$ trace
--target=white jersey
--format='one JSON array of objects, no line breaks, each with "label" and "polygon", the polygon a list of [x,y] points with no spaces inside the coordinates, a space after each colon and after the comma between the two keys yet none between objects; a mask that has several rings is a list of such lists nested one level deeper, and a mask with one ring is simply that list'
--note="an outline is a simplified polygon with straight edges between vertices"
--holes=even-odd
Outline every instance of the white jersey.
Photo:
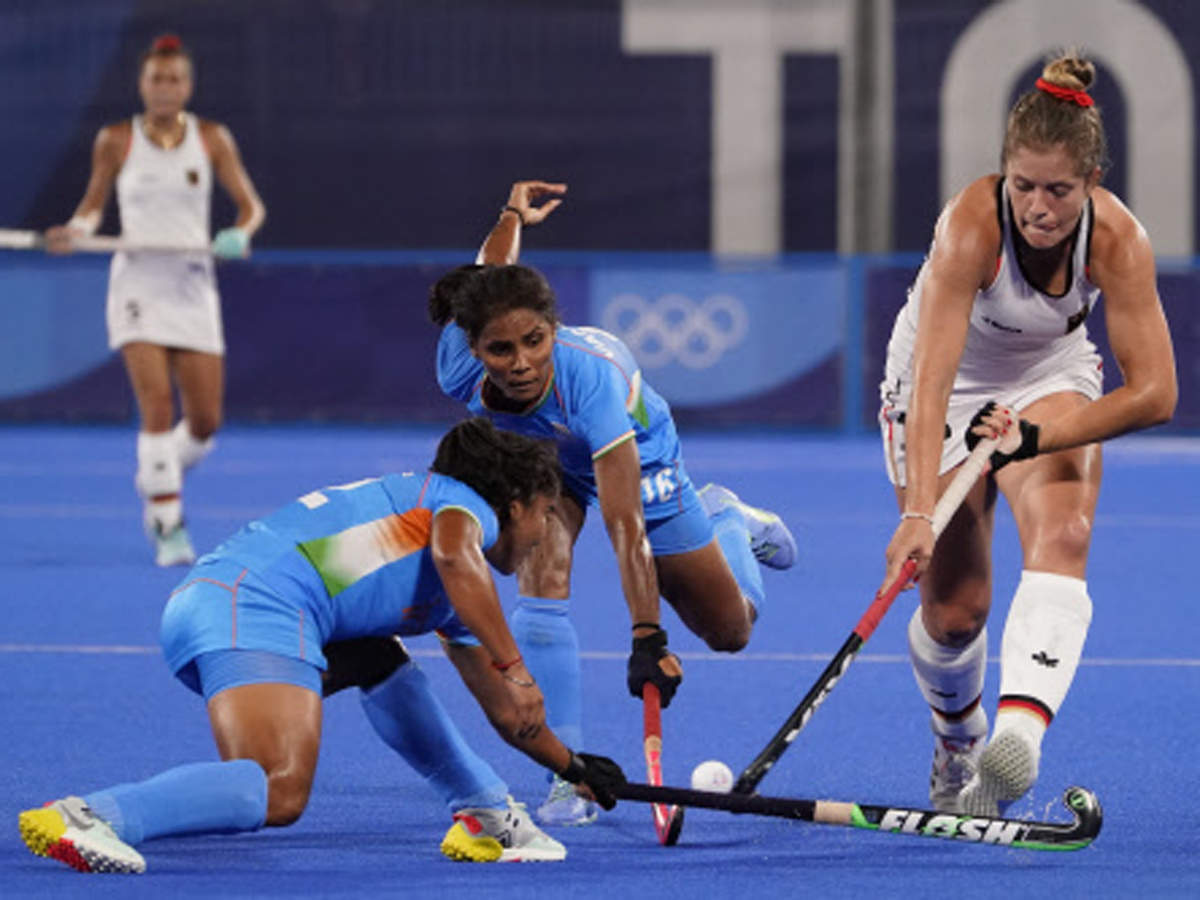
[{"label": "white jersey", "polygon": [[[1088,256],[1094,222],[1094,210],[1090,199],[1081,214],[1068,267],[1066,290],[1060,295],[1047,294],[1030,284],[1021,267],[1014,240],[1015,227],[1003,178],[995,188],[1002,244],[995,277],[989,286],[977,292],[972,306],[966,340],[954,382],[947,415],[947,431],[940,472],[948,471],[968,455],[963,436],[972,415],[989,399],[1019,411],[1049,394],[1072,390],[1094,400],[1101,395],[1101,359],[1088,338],[1084,322],[1099,298],[1100,290],[1087,279]],[[929,272],[926,258],[897,318],[888,344],[885,377],[880,386],[882,405],[880,417],[892,481],[904,485],[902,428],[911,394],[911,373],[923,288]]]},{"label": "white jersey", "polygon": [[[216,289],[211,256],[206,253],[115,253],[110,270],[107,317],[110,348],[137,341],[220,354],[224,351],[219,299]],[[122,237],[131,242],[191,244],[204,247],[209,241],[212,168],[195,115],[186,114],[183,141],[169,150],[153,144],[145,134],[141,115],[132,118],[130,147],[115,182],[122,227]]]}]

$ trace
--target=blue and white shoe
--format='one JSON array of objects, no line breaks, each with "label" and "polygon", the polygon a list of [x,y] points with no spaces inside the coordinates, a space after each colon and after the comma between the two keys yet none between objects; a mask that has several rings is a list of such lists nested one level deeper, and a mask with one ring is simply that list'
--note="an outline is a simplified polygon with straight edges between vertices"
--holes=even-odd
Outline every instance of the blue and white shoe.
[{"label": "blue and white shoe", "polygon": [[546,799],[536,812],[537,819],[544,825],[553,826],[576,826],[585,825],[595,821],[598,816],[597,804],[576,794],[574,785],[557,776],[553,776],[549,793]]},{"label": "blue and white shoe", "polygon": [[740,512],[749,534],[752,552],[759,563],[777,569],[787,569],[794,565],[798,556],[798,547],[792,534],[780,516],[775,513],[745,503],[732,491],[720,485],[708,483],[698,491],[704,509],[710,517],[731,506]]},{"label": "blue and white shoe", "polygon": [[161,567],[166,567],[190,565],[195,562],[196,556],[189,536],[182,522],[166,534],[156,534],[154,540],[156,553],[155,558],[156,564]]}]

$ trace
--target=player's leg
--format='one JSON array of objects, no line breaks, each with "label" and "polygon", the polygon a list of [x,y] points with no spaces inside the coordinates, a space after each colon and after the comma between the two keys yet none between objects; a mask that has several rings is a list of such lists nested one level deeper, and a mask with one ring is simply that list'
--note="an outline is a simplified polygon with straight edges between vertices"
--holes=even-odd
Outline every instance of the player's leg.
[{"label": "player's leg", "polygon": [[718,539],[714,537],[701,548],[679,553],[654,556],[661,595],[670,603],[686,627],[706,642],[711,649],[723,652],[737,652],[747,645],[762,600],[761,581],[755,598],[735,579]]},{"label": "player's leg", "polygon": [[182,416],[172,431],[181,467],[185,472],[209,454],[214,447],[214,436],[221,424],[224,387],[224,357],[217,354],[178,349],[171,352],[170,360],[175,380],[179,390]]},{"label": "player's leg", "polygon": [[[517,570],[518,599],[510,618],[510,627],[526,666],[543,690],[547,722],[568,746],[578,747],[583,745],[582,714],[582,683],[578,636],[569,615],[573,548],[585,518],[585,508],[570,494],[564,493],[543,539]],[[550,773],[548,798],[536,809],[539,820],[548,825],[580,825],[589,823],[597,817],[597,805],[578,796],[570,783]]]},{"label": "player's leg", "polygon": [[[921,601],[908,624],[908,643],[914,678],[930,710],[930,725],[935,740],[930,780],[930,802],[936,810],[955,811],[959,792],[973,776],[986,738],[988,722],[981,700],[987,657],[987,632],[985,626],[991,603],[991,571],[990,552],[996,491],[993,483],[986,479],[976,483],[939,538],[931,564],[919,583]],[[954,476],[954,469],[939,478],[939,493]],[[899,509],[905,508],[904,488],[896,488]]]},{"label": "player's leg", "polygon": [[362,705],[369,722],[381,739],[423,777],[446,804],[451,814],[462,808],[484,806],[506,809],[507,784],[470,748],[432,690],[425,673],[408,655],[398,637],[372,637],[333,643],[323,648],[329,665],[326,680],[326,694],[331,693],[331,687],[352,682],[360,688]]},{"label": "player's leg", "polygon": [[[712,503],[702,500],[688,483],[670,501],[653,504],[646,509],[647,534],[655,561],[660,593],[674,608],[686,626],[716,651],[734,652],[744,647],[765,601],[761,571],[751,548],[743,511],[731,502]],[[706,492],[715,500],[713,486]]]},{"label": "player's leg", "polygon": [[83,871],[143,871],[146,865],[133,846],[152,838],[183,834],[220,833],[254,830],[264,825],[286,825],[296,820],[306,805],[316,764],[321,729],[320,678],[317,668],[301,661],[261,651],[219,651],[196,658],[199,685],[207,697],[211,726],[222,761],[180,765],[140,782],[120,784],[78,797],[70,797],[20,815],[22,836],[33,851],[53,857]]},{"label": "player's leg", "polygon": [[[515,802],[511,796],[504,796],[503,802],[453,809],[454,823],[444,836],[441,851],[450,858],[462,861],[561,861],[566,855],[565,847],[538,828],[522,804]],[[510,700],[486,650],[477,644],[447,642],[442,645],[467,687],[491,719],[491,711],[507,708]],[[493,720],[493,726],[502,727]],[[479,759],[479,765],[488,765]]]},{"label": "player's leg", "polygon": [[173,418],[173,402],[168,349],[145,342],[130,342],[120,348],[138,408],[141,425],[137,441],[137,469],[135,484],[144,502],[144,527],[156,547],[156,562],[160,565],[190,564],[195,558],[183,527],[182,496],[182,473],[171,429]]},{"label": "player's leg", "polygon": [[[732,491],[720,485],[709,483],[700,489],[698,493],[705,510],[715,521],[727,512],[735,513],[742,526],[741,539],[748,541],[751,551],[758,562],[775,569],[786,569],[794,565],[798,555],[798,549],[794,537],[780,516],[774,512],[745,503]],[[722,539],[722,546],[728,558],[730,554],[726,542]]]},{"label": "player's leg", "polygon": [[[1013,510],[1022,545],[1024,571],[1008,612],[1001,647],[1001,684],[993,736],[981,760],[978,778],[962,793],[963,811],[994,815],[1031,788],[1036,779],[1043,735],[1061,706],[1075,674],[1093,613],[1085,576],[1102,466],[1099,444],[1048,454],[1007,466],[995,478]],[[1043,398],[1021,411],[1021,416],[1036,422],[1060,417],[1088,401],[1075,393],[1059,393]]]}]

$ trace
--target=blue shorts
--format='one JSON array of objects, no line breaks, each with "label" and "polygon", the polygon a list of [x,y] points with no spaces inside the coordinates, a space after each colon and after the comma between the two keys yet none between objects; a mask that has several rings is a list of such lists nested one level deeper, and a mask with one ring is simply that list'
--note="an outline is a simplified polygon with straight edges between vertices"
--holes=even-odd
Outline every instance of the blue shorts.
[{"label": "blue shorts", "polygon": [[322,671],[328,666],[322,651],[322,637],[312,614],[302,604],[288,599],[238,562],[217,558],[203,560],[190,572],[186,580],[171,596],[163,612],[159,641],[171,671],[182,678],[181,670],[202,654],[226,650],[259,650],[298,660]]},{"label": "blue shorts", "polygon": [[313,665],[293,658],[266,651],[246,650],[226,650],[203,653],[188,663],[175,674],[188,687],[208,699],[222,691],[234,687],[261,683],[290,684],[305,688],[321,696],[322,690],[320,671]]},{"label": "blue shorts", "polygon": [[714,539],[714,531],[711,520],[703,508],[696,490],[689,479],[668,502],[657,503],[645,509],[647,534],[654,557],[690,552],[708,545]]}]

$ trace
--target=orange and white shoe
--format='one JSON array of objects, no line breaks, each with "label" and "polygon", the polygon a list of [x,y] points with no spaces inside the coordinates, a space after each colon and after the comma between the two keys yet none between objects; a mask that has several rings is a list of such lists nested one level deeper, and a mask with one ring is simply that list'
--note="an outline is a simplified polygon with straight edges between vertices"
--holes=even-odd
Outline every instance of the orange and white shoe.
[{"label": "orange and white shoe", "polygon": [[19,827],[22,839],[33,853],[55,859],[81,872],[140,874],[146,870],[145,860],[135,849],[118,838],[108,822],[93,813],[80,797],[70,796],[50,803],[39,809],[27,810],[19,814]]}]

